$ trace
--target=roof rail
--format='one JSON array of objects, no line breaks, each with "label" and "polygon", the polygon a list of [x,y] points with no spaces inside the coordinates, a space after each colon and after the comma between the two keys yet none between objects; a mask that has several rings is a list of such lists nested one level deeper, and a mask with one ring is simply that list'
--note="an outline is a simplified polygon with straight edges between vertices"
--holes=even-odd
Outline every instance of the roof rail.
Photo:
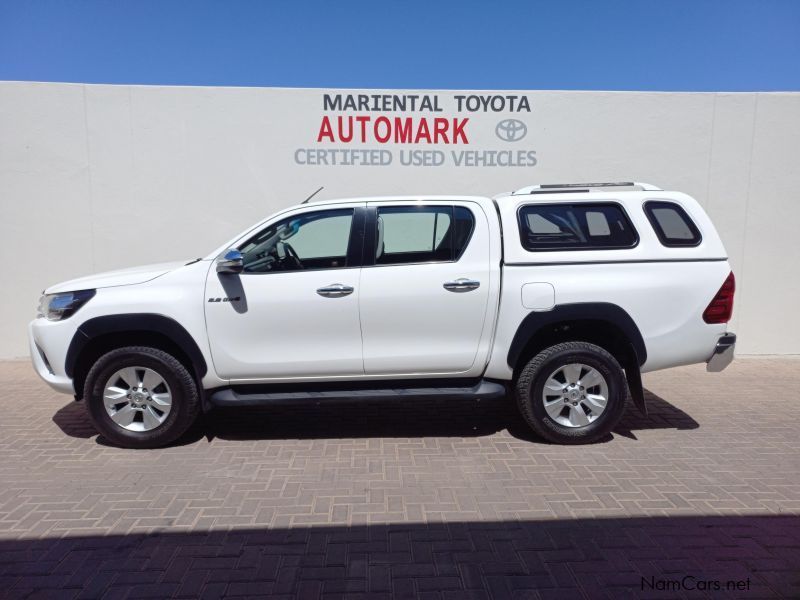
[{"label": "roof rail", "polygon": [[543,184],[528,186],[520,189],[513,192],[512,195],[523,195],[537,193],[555,193],[562,190],[567,191],[590,191],[594,188],[625,187],[636,187],[643,191],[662,191],[659,187],[651,184],[640,182],[595,182],[591,183],[575,183],[553,184]]}]

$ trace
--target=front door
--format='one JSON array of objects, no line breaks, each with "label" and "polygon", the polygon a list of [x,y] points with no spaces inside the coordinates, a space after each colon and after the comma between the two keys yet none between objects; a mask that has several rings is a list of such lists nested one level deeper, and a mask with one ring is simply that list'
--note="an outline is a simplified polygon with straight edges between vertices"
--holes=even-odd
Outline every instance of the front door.
[{"label": "front door", "polygon": [[240,274],[217,273],[212,265],[206,284],[206,320],[214,368],[221,378],[233,380],[270,380],[363,375],[362,350],[359,317],[359,267],[365,209],[361,207],[320,209],[309,207],[267,226],[239,247],[244,259],[244,271]]},{"label": "front door", "polygon": [[485,216],[477,205],[432,203],[396,204],[370,203],[371,221],[375,230],[368,235],[360,287],[361,323],[364,351],[364,366],[366,375],[439,374],[443,375],[464,373],[472,369],[478,354],[488,307],[491,271],[488,224]]}]

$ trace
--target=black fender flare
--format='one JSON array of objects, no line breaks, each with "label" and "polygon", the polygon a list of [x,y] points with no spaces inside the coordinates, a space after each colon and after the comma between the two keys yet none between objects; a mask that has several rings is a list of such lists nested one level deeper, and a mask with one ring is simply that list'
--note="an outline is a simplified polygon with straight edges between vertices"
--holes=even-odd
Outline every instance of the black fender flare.
[{"label": "black fender flare", "polygon": [[207,372],[207,363],[195,340],[183,326],[172,318],[153,313],[127,313],[122,314],[102,316],[89,319],[80,325],[73,337],[67,352],[65,362],[65,371],[68,377],[74,377],[75,369],[81,353],[91,340],[103,335],[126,332],[145,332],[156,333],[166,336],[185,353],[193,365],[199,381]]},{"label": "black fender flare", "polygon": [[647,351],[641,332],[629,314],[622,308],[614,303],[578,303],[557,305],[549,312],[532,312],[526,316],[520,324],[509,348],[507,362],[510,367],[514,369],[526,345],[547,326],[563,321],[582,320],[605,321],[617,327],[626,337],[630,345],[632,360],[628,360],[623,366],[631,396],[636,406],[643,414],[647,414],[641,377],[640,368],[647,360]]}]

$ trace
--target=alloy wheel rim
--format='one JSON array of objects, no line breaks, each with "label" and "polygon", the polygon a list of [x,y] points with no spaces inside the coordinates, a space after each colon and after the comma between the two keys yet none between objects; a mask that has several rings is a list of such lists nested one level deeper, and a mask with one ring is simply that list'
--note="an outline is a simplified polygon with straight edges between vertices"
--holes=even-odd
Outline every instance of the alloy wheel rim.
[{"label": "alloy wheel rim", "polygon": [[109,378],[104,387],[103,402],[108,416],[120,427],[129,431],[138,432],[150,431],[160,426],[167,419],[172,407],[171,391],[167,383],[160,374],[149,368],[138,366],[133,366],[118,370]]},{"label": "alloy wheel rim", "polygon": [[559,367],[552,372],[545,382],[542,394],[542,402],[549,417],[562,426],[573,428],[585,427],[595,421],[605,411],[608,401],[608,384],[602,374],[595,368],[582,363],[570,363]]}]

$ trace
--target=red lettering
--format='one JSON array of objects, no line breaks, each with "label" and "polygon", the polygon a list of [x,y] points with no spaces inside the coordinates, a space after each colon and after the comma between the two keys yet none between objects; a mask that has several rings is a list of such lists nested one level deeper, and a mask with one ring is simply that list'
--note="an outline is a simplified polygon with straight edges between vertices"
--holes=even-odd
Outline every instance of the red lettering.
[{"label": "red lettering", "polygon": [[329,137],[331,142],[335,142],[335,139],[332,130],[330,122],[328,116],[324,116],[322,121],[318,135],[317,142],[321,142],[324,137]]},{"label": "red lettering", "polygon": [[357,123],[360,123],[361,127],[361,142],[366,144],[366,128],[367,124],[370,120],[370,116],[357,116],[355,119]]},{"label": "red lettering", "polygon": [[468,140],[464,131],[464,128],[469,120],[468,118],[460,119],[453,118],[453,143],[457,145],[459,137],[461,138],[464,144],[469,144]]},{"label": "red lettering", "polygon": [[442,118],[434,118],[434,143],[439,143],[440,134],[446,144],[449,143],[447,132],[449,127],[449,123],[448,119]]},{"label": "red lettering", "polygon": [[405,118],[395,117],[394,122],[394,139],[395,143],[411,143],[412,137],[412,126],[413,122],[411,117]]},{"label": "red lettering", "polygon": [[344,117],[340,116],[338,118],[338,131],[339,137],[341,142],[347,143],[352,141],[353,133],[353,126],[352,117],[347,117],[348,131],[345,135],[345,129],[344,124],[345,122]]},{"label": "red lettering", "polygon": [[368,115],[354,116],[338,116],[335,131],[331,122],[331,116],[322,116],[316,142],[364,143],[375,142],[382,144],[393,142],[403,144],[417,144],[421,143],[432,144],[469,144],[466,129],[469,118],[432,118],[396,117],[379,116],[375,119]]},{"label": "red lettering", "polygon": [[422,118],[420,121],[419,126],[417,130],[415,138],[414,143],[420,143],[420,141],[424,136],[425,142],[431,144],[431,138],[426,118]]},{"label": "red lettering", "polygon": [[[391,123],[387,117],[382,116],[377,118],[374,124],[374,135],[376,139],[380,143],[386,143],[391,137]],[[381,135],[379,131],[379,127],[383,125],[385,128],[385,135]]]}]

